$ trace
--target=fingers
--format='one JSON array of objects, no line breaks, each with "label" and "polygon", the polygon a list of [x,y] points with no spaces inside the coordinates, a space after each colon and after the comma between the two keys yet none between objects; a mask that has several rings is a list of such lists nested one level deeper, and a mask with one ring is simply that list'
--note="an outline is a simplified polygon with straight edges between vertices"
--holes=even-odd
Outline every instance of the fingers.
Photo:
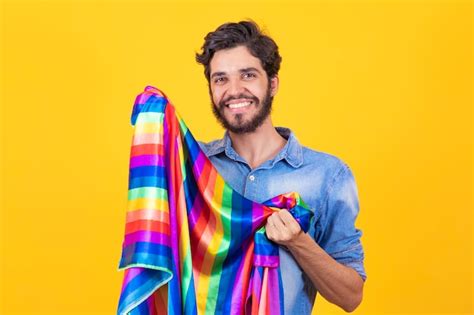
[{"label": "fingers", "polygon": [[282,223],[294,234],[298,233],[302,230],[300,225],[292,215],[287,211],[279,211],[278,214],[278,218],[281,219]]},{"label": "fingers", "polygon": [[266,233],[268,238],[273,241],[277,243],[282,245],[286,245],[294,240],[301,232],[301,228],[299,224],[287,210],[283,210],[276,212],[269,217],[268,217],[266,225]]},{"label": "fingers", "polygon": [[277,230],[276,225],[272,222],[273,220],[270,215],[270,217],[267,220],[265,227],[265,231],[267,236],[270,240],[275,241]]},{"label": "fingers", "polygon": [[271,224],[273,228],[274,227],[281,230],[285,228],[285,224],[283,220],[281,218],[279,214],[279,212],[283,212],[281,211],[277,212],[276,212],[270,216],[267,220],[268,223],[268,220]]}]

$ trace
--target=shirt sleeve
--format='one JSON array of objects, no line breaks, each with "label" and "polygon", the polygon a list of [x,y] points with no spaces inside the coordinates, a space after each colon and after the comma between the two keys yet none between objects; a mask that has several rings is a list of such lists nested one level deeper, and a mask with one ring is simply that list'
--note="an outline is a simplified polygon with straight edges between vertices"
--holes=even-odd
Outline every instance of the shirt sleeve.
[{"label": "shirt sleeve", "polygon": [[314,236],[317,243],[332,257],[340,263],[352,268],[357,271],[363,280],[367,278],[364,266],[364,251],[360,239],[363,232],[355,227],[355,222],[359,212],[359,204],[357,188],[353,174],[347,164],[343,163],[342,167],[337,171],[327,190],[326,199],[322,204],[321,217],[316,221],[315,232]]}]

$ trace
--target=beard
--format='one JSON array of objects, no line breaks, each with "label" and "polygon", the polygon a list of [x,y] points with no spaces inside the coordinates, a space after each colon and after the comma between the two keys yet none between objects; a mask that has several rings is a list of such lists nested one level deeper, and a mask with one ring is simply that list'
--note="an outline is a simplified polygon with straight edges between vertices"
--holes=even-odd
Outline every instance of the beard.
[{"label": "beard", "polygon": [[[211,94],[212,110],[215,117],[222,127],[234,133],[238,134],[251,133],[261,126],[266,119],[270,115],[272,108],[273,96],[271,96],[271,90],[269,85],[266,94],[262,100],[259,100],[256,96],[252,95],[241,94],[236,96],[230,96],[222,100],[217,104],[213,103],[212,92]],[[234,99],[247,99],[254,103],[248,106],[254,105],[257,109],[257,113],[247,121],[244,120],[244,114],[240,113],[234,114],[235,122],[232,122],[225,117],[224,112],[226,108],[226,103]]]}]

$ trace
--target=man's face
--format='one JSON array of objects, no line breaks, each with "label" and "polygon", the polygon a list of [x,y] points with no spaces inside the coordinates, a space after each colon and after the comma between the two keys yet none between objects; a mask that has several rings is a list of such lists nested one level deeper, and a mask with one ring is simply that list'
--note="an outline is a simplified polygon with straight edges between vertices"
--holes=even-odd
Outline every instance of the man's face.
[{"label": "man's face", "polygon": [[264,69],[262,68],[260,60],[252,55],[245,46],[239,46],[234,48],[217,51],[214,55],[210,63],[210,80],[209,84],[214,113],[216,117],[225,128],[235,133],[247,133],[254,132],[269,116],[273,97],[276,92],[278,84],[278,78],[276,77],[269,80]]}]

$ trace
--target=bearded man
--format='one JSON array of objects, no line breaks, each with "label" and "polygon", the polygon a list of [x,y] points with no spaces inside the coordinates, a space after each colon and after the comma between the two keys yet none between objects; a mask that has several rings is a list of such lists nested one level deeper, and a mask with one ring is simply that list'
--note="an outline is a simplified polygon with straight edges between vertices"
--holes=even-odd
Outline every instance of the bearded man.
[{"label": "bearded man", "polygon": [[279,211],[269,217],[265,226],[268,238],[279,245],[280,263],[284,296],[284,309],[286,314],[311,314],[317,292],[329,301],[349,312],[355,310],[362,300],[363,288],[366,277],[364,266],[364,254],[360,239],[362,232],[354,226],[359,210],[359,204],[356,183],[348,165],[335,156],[302,146],[289,128],[273,127],[271,116],[272,101],[279,88],[278,72],[282,61],[277,46],[273,39],[263,33],[255,23],[250,21],[242,21],[237,23],[226,23],[207,35],[201,53],[196,55],[196,60],[204,66],[205,75],[208,81],[213,112],[226,131],[223,138],[209,143],[199,143],[202,149],[227,183],[236,191],[248,199],[261,203],[277,195],[293,191],[298,193],[309,207],[315,211],[309,231],[305,234],[288,211]]}]

